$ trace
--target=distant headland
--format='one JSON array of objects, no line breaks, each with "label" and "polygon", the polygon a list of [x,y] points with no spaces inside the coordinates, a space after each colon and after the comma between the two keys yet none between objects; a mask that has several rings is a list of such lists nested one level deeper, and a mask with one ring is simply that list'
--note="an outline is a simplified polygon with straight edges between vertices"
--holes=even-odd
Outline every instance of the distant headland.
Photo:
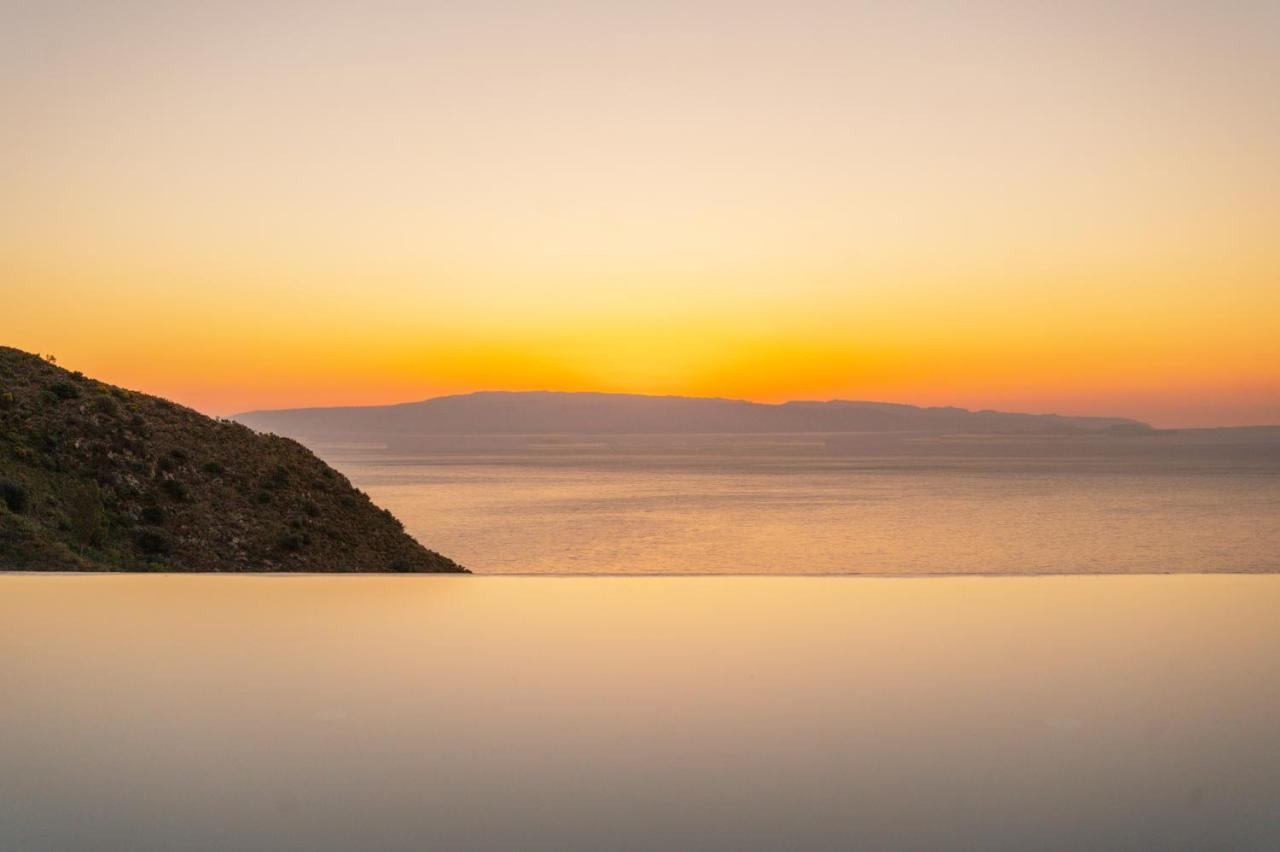
[{"label": "distant headland", "polygon": [[1120,417],[1087,417],[969,410],[955,407],[921,407],[892,403],[834,400],[767,404],[733,399],[625,394],[538,391],[532,392],[479,392],[395,405],[352,407],[307,408],[245,412],[232,419],[258,430],[309,440],[377,440],[406,435],[457,434],[480,435],[577,433],[645,434],[707,434],[879,432],[967,433],[976,434],[1144,434],[1154,431],[1147,423]]}]

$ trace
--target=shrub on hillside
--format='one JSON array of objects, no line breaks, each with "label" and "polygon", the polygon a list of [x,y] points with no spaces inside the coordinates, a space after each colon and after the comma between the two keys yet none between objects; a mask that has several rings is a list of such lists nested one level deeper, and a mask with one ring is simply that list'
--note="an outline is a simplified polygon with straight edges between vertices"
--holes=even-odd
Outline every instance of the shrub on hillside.
[{"label": "shrub on hillside", "polygon": [[68,502],[67,513],[70,530],[77,541],[83,544],[98,546],[102,544],[106,519],[104,508],[96,488],[91,487],[76,492]]},{"label": "shrub on hillside", "polygon": [[263,479],[263,488],[274,489],[285,487],[290,482],[290,474],[288,469],[282,465],[278,465]]},{"label": "shrub on hillside", "polygon": [[63,400],[77,398],[80,396],[79,388],[70,382],[62,381],[53,383],[49,386],[49,390],[58,398]]},{"label": "shrub on hillside", "polygon": [[5,479],[0,481],[0,498],[9,510],[17,515],[26,511],[29,501],[28,493],[20,483]]},{"label": "shrub on hillside", "polygon": [[163,482],[161,487],[169,497],[176,501],[185,501],[188,497],[188,490],[184,484],[178,480],[174,479],[168,479]]},{"label": "shrub on hillside", "polygon": [[143,528],[135,534],[135,543],[143,553],[154,555],[168,554],[172,548],[172,542],[170,537],[164,530],[152,528]]},{"label": "shrub on hillside", "polygon": [[94,407],[101,413],[110,417],[116,417],[119,413],[119,404],[113,397],[104,393],[97,395],[94,399]]}]

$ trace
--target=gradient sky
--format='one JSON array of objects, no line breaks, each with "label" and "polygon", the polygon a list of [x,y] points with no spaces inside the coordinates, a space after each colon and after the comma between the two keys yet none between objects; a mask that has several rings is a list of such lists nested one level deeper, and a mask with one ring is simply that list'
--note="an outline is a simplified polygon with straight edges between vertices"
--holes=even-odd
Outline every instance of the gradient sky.
[{"label": "gradient sky", "polygon": [[257,407],[401,401],[476,389],[580,389],[733,396],[764,400],[835,397],[1141,417],[1164,426],[1280,422],[1280,4],[1275,2],[581,3],[73,3],[0,0],[0,342],[57,356],[64,365],[221,414]]}]

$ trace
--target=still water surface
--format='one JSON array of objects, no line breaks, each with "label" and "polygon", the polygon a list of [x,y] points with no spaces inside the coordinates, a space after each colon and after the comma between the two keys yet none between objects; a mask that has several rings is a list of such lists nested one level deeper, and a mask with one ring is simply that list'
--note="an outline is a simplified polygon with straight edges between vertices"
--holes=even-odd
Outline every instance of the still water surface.
[{"label": "still water surface", "polygon": [[0,576],[0,848],[11,849],[855,849],[1276,849],[1280,844],[1280,576],[1206,576],[959,578],[756,577],[465,577]]},{"label": "still water surface", "polygon": [[928,437],[859,435],[719,436],[547,436],[453,439],[436,437],[398,448],[317,447],[324,456],[397,516],[418,539],[480,573],[1073,573],[1278,571],[1280,562],[1280,431],[1260,439],[1225,439],[1204,433],[1125,439],[1104,438]]}]

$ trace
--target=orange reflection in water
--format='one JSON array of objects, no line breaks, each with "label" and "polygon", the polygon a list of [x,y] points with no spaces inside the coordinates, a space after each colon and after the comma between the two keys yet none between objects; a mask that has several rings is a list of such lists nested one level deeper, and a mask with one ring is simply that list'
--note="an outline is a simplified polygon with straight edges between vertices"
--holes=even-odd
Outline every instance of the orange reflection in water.
[{"label": "orange reflection in water", "polygon": [[867,578],[550,578],[122,576],[1,576],[0,839],[21,848],[222,848],[249,844],[286,848],[846,848],[850,845],[1105,848],[1274,844],[1280,758],[1274,727],[1280,693],[1271,671],[1280,649],[1280,576],[1239,576],[871,579]]}]

